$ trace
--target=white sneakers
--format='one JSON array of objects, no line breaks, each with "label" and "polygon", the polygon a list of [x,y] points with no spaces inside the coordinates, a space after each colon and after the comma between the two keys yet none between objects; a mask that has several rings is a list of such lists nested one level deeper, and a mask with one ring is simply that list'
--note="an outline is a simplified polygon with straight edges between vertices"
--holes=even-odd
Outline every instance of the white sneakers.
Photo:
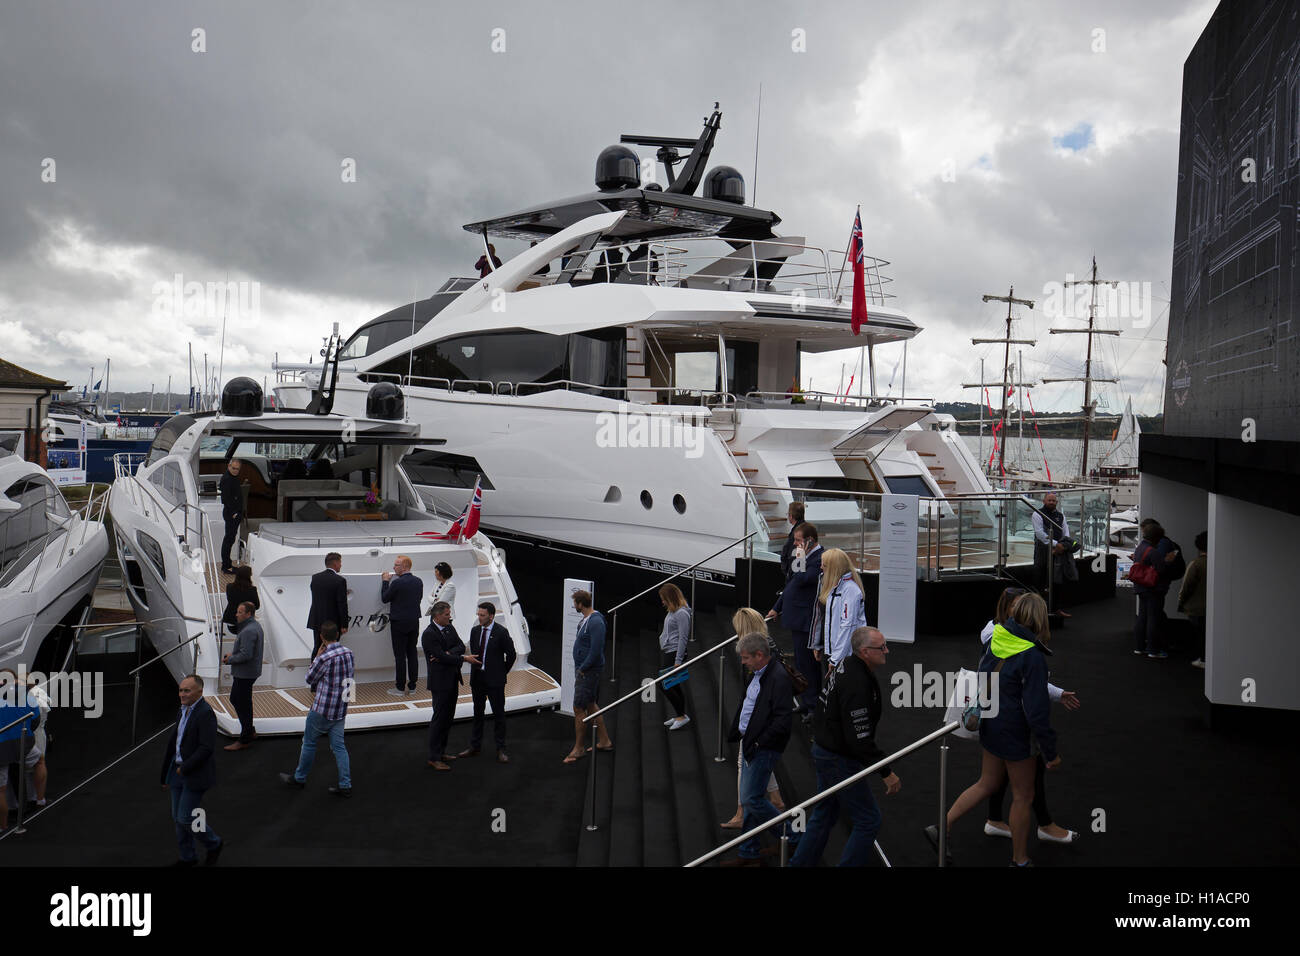
[{"label": "white sneakers", "polygon": [[399,697],[405,697],[407,693],[403,690],[394,687],[388,689],[386,693],[390,696]]},{"label": "white sneakers", "polygon": [[1201,669],[1205,669],[1205,663],[1203,659],[1199,658],[1191,662],[1191,666],[1195,668]]},{"label": "white sneakers", "polygon": [[668,724],[669,730],[675,731],[683,728],[689,724],[691,720],[690,716],[686,715],[675,719]]}]

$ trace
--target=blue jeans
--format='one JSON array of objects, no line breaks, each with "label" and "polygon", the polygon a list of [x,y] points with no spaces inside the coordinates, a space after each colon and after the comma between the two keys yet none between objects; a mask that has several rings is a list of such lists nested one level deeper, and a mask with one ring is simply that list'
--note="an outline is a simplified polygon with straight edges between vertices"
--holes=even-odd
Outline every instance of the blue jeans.
[{"label": "blue jeans", "polygon": [[295,780],[304,784],[314,762],[317,746],[317,739],[321,736],[328,735],[330,748],[335,758],[339,776],[338,785],[339,789],[350,789],[351,785],[349,756],[344,743],[344,728],[345,718],[334,720],[326,720],[313,710],[308,713],[301,747],[299,764],[294,774]]},{"label": "blue jeans", "polygon": [[[755,828],[778,816],[780,811],[766,798],[767,786],[775,764],[780,755],[779,751],[768,749],[758,749],[752,761],[742,761],[739,796],[743,811],[742,832]],[[740,845],[739,856],[746,859],[756,859],[759,855],[761,836],[755,836]]]},{"label": "blue jeans", "polygon": [[[852,831],[839,860],[839,866],[865,866],[871,862],[875,839],[881,825],[881,815],[867,781],[864,779],[824,799],[815,805],[805,833],[790,861],[790,866],[815,866],[821,859],[833,825],[837,819],[841,800],[847,809],[852,826]],[[857,760],[837,755],[813,743],[812,749],[817,775],[817,788],[820,792],[865,769],[866,765]]]},{"label": "blue jeans", "polygon": [[221,838],[212,830],[206,826],[206,818],[196,833],[194,811],[199,808],[206,791],[193,789],[186,786],[184,777],[178,773],[173,763],[168,773],[167,782],[170,788],[171,806],[171,815],[174,825],[180,858],[187,861],[196,860],[194,844],[195,836],[209,851],[221,845]]}]

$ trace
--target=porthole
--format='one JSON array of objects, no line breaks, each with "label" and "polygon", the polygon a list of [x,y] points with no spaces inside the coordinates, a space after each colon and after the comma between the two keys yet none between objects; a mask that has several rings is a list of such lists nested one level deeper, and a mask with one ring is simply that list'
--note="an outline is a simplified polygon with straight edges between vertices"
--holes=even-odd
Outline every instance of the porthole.
[{"label": "porthole", "polygon": [[606,503],[615,503],[621,500],[621,490],[616,486],[610,486],[603,500]]},{"label": "porthole", "polygon": [[643,490],[640,494],[640,501],[643,507],[648,510],[652,508],[653,504],[653,498],[648,490]]},{"label": "porthole", "polygon": [[673,505],[678,514],[684,514],[686,510],[686,502],[684,498],[681,494],[675,494],[673,498]]}]

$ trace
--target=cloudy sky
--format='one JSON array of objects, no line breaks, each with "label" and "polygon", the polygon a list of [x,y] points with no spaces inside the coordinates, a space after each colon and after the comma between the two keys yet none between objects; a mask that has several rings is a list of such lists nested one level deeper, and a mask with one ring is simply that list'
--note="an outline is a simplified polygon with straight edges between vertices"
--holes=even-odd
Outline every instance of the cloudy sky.
[{"label": "cloudy sky", "polygon": [[[861,203],[868,252],[889,260],[899,303],[924,329],[908,351],[908,393],[971,401],[982,355],[996,378],[994,350],[968,339],[998,335],[999,308],[980,295],[1008,291],[1039,301],[1016,331],[1041,342],[1024,357],[1026,379],[1080,375],[1084,336],[1046,334],[1049,326],[1079,327],[1083,319],[1049,314],[1063,304],[1058,285],[1087,271],[1095,254],[1102,277],[1133,283],[1106,321],[1125,336],[1099,342],[1102,370],[1122,380],[1102,393],[1111,411],[1130,393],[1140,412],[1159,411],[1171,257],[1182,63],[1215,7],[1213,2],[866,3],[663,2],[623,5],[508,3],[49,3],[0,8],[0,357],[79,385],[111,357],[113,389],[185,388],[187,344],[232,374],[268,375],[273,359],[304,361],[337,321],[345,334],[375,315],[433,291],[450,275],[465,275],[480,252],[461,224],[589,189],[595,154],[625,131],[693,137],[715,99],[725,115],[713,159],[752,174],[758,85],[763,90],[757,204],[781,214],[783,232],[842,249],[856,204]],[[247,283],[258,291],[256,319],[230,311],[223,353],[220,310],[173,292],[176,282]],[[855,352],[806,359],[805,380],[831,388]],[[1078,406],[1082,387],[1052,384],[1034,392],[1037,409]],[[901,386],[897,346],[878,352],[879,389]],[[343,182],[344,161],[355,161],[356,182]]]}]

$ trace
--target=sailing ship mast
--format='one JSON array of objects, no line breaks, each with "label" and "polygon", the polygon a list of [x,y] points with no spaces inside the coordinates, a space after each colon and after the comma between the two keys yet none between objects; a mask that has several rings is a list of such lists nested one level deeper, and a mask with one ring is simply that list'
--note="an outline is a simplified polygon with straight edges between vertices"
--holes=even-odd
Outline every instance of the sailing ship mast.
[{"label": "sailing ship mast", "polygon": [[1050,334],[1082,333],[1088,335],[1084,376],[1065,378],[1043,378],[1044,383],[1083,381],[1085,386],[1083,417],[1084,423],[1079,478],[1086,481],[1088,473],[1087,469],[1090,427],[1095,415],[1091,386],[1094,381],[1116,383],[1118,379],[1093,377],[1091,372],[1092,362],[1093,337],[1097,335],[1120,335],[1120,330],[1100,329],[1096,327],[1096,294],[1098,285],[1107,284],[1116,287],[1119,283],[1114,280],[1100,280],[1097,276],[1096,256],[1092,257],[1091,279],[1066,281],[1065,286],[1090,285],[1091,291],[1087,329],[1049,329]]},{"label": "sailing ship mast", "polygon": [[1004,358],[1002,368],[1002,382],[963,383],[962,388],[983,388],[996,384],[1001,390],[1001,407],[998,430],[1003,438],[999,446],[999,474],[1005,474],[1005,464],[1007,408],[1007,400],[1011,389],[1016,388],[1033,387],[1033,383],[1015,382],[1010,357],[1010,344],[1021,344],[1036,345],[1036,340],[1012,338],[1013,305],[1023,305],[1031,309],[1035,306],[1033,300],[1015,298],[1013,285],[1006,296],[987,294],[982,297],[982,301],[986,303],[994,301],[1007,303],[1006,323],[1004,336],[996,339],[972,338],[972,344],[985,344],[1000,343],[1004,344]]}]

